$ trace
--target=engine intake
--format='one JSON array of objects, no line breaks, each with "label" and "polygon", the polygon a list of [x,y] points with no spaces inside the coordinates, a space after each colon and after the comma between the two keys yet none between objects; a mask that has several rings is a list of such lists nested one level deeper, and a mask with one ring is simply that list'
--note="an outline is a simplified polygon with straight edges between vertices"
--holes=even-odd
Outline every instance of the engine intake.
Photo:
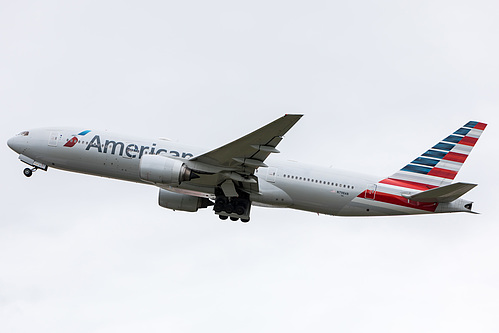
[{"label": "engine intake", "polygon": [[141,179],[147,182],[174,185],[178,185],[184,181],[190,181],[191,179],[200,178],[180,160],[161,155],[143,155],[140,161],[139,170],[139,175]]},{"label": "engine intake", "polygon": [[159,199],[158,201],[160,206],[169,209],[190,212],[196,212],[200,208],[206,208],[213,204],[209,199],[205,198],[196,197],[184,194],[172,192],[163,189],[159,189]]}]

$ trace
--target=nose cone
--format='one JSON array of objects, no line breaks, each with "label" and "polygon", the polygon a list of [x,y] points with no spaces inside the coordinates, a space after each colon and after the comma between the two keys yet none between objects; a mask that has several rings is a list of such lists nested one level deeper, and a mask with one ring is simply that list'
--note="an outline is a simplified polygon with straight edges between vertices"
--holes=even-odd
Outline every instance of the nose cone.
[{"label": "nose cone", "polygon": [[22,153],[25,150],[26,146],[26,141],[23,137],[17,136],[11,138],[7,141],[7,145],[13,150],[18,153]]}]

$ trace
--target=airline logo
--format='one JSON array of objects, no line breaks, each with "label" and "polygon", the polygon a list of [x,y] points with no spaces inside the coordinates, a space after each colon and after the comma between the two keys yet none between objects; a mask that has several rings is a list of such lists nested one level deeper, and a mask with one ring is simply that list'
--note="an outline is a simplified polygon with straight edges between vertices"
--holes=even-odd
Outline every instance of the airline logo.
[{"label": "airline logo", "polygon": [[470,121],[421,155],[392,176],[379,182],[382,183],[421,190],[425,190],[450,184],[457,174],[486,127],[485,123]]},{"label": "airline logo", "polygon": [[[380,181],[379,183],[423,191],[450,184],[454,179],[484,130],[488,124],[474,121],[470,121],[425,152],[393,175]],[[405,207],[434,212],[438,206],[438,202],[417,202],[409,200],[398,193],[386,193],[385,191],[390,192],[390,188],[385,188],[381,191],[374,191],[366,190],[357,196],[359,198],[368,199],[379,202]]]},{"label": "airline logo", "polygon": [[74,136],[64,144],[64,147],[72,147],[76,145],[79,141],[78,136],[84,136],[90,132],[92,131],[90,130],[86,130],[81,132],[76,135],[72,135]]}]

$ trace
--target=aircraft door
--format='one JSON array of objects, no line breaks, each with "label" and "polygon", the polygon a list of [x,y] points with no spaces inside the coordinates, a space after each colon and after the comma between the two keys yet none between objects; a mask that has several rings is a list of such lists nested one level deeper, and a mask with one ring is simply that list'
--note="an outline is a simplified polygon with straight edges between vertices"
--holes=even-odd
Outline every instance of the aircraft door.
[{"label": "aircraft door", "polygon": [[51,132],[49,136],[48,142],[48,146],[55,147],[57,147],[59,138],[60,137],[60,133],[58,132]]},{"label": "aircraft door", "polygon": [[374,200],[375,198],[377,186],[376,184],[371,184],[369,185],[368,185],[366,190],[365,193],[365,197],[366,199],[370,199]]},{"label": "aircraft door", "polygon": [[275,183],[276,176],[277,172],[277,169],[274,167],[269,167],[268,170],[266,179],[268,182]]}]

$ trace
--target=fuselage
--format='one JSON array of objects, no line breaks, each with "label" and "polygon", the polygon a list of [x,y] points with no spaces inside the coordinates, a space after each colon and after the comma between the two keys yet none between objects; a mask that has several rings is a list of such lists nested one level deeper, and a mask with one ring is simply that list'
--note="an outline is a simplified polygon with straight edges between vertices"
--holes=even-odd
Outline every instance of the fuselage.
[{"label": "fuselage", "polygon": [[[411,202],[402,195],[415,193],[419,191],[378,182],[383,178],[353,173],[332,168],[313,166],[291,161],[284,161],[256,169],[255,175],[258,179],[259,189],[258,193],[250,193],[250,199],[254,205],[273,207],[286,207],[323,214],[345,216],[369,216],[418,214],[461,211],[469,211],[463,206],[470,202],[460,199],[446,204]],[[172,158],[187,161],[192,157],[203,153],[208,150],[163,139],[145,139],[104,131],[84,131],[74,128],[54,127],[30,130],[27,135],[19,135],[9,140],[8,145],[19,154],[22,161],[24,156],[52,168],[146,184],[139,175],[140,160],[146,155],[166,155]],[[198,185],[195,179],[178,184],[159,186],[165,189],[176,192],[203,197],[214,198],[214,186]]]}]

